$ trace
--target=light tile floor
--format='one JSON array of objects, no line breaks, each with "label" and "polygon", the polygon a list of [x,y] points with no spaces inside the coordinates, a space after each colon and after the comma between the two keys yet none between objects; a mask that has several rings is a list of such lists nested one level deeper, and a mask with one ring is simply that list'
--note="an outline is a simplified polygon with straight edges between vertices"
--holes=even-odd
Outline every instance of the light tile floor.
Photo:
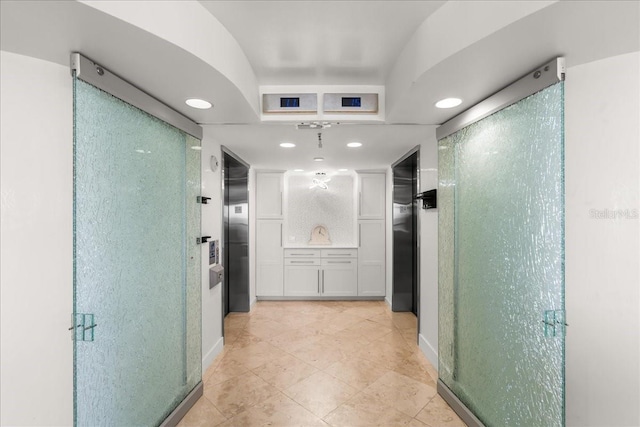
[{"label": "light tile floor", "polygon": [[270,302],[257,302],[250,313],[232,313],[225,320],[225,349],[203,375],[204,395],[181,421],[179,426],[290,426],[294,427],[311,426],[407,426],[456,427],[465,425],[436,393],[437,373],[416,346],[416,317],[410,313],[392,313],[384,301],[294,301]]}]

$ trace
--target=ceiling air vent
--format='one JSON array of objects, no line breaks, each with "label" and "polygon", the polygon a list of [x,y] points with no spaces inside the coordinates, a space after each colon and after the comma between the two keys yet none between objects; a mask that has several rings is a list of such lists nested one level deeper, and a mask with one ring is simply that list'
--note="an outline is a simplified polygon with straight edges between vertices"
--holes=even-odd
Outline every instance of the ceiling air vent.
[{"label": "ceiling air vent", "polygon": [[273,113],[281,114],[285,113],[297,113],[312,114],[317,113],[317,93],[305,93],[303,94],[263,94],[263,101],[262,106],[264,114]]},{"label": "ceiling air vent", "polygon": [[346,94],[326,93],[324,96],[324,113],[355,113],[378,114],[378,93],[352,94]]}]

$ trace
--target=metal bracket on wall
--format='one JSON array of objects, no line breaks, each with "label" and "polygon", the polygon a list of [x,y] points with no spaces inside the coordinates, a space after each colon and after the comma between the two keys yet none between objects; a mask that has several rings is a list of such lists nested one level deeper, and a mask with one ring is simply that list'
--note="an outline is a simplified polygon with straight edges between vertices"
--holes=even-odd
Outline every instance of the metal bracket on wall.
[{"label": "metal bracket on wall", "polygon": [[198,196],[197,197],[197,203],[206,204],[208,204],[208,201],[212,199],[210,197]]},{"label": "metal bracket on wall", "polygon": [[196,244],[206,243],[210,238],[211,240],[211,236],[204,236],[200,237],[197,237],[196,240]]},{"label": "metal bracket on wall", "polygon": [[422,208],[425,209],[433,209],[437,208],[437,189],[433,189],[417,194],[413,199],[419,200],[421,199],[423,203]]}]

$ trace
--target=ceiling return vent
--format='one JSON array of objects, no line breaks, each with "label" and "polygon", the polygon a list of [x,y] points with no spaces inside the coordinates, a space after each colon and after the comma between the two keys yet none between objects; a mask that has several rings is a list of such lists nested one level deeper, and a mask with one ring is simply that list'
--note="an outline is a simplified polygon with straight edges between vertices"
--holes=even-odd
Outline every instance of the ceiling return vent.
[{"label": "ceiling return vent", "polygon": [[316,114],[318,110],[317,93],[306,93],[296,94],[288,93],[286,94],[263,94],[262,105],[263,109],[263,113],[268,114],[298,113],[307,114]]},{"label": "ceiling return vent", "polygon": [[350,94],[336,93],[325,93],[324,96],[323,109],[324,113],[333,114],[349,114],[353,113],[378,114],[378,93],[368,93],[360,94],[354,93]]}]

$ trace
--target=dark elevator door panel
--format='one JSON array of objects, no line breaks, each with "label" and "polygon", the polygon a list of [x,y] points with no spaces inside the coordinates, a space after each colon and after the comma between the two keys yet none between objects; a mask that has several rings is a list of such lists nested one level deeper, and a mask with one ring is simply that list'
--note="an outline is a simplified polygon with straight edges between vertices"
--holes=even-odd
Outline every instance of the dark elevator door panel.
[{"label": "dark elevator door panel", "polygon": [[231,312],[248,312],[250,308],[249,281],[248,220],[248,168],[225,152],[224,157],[224,209],[224,266],[225,270],[224,283],[224,314]]},{"label": "dark elevator door panel", "polygon": [[413,197],[417,192],[417,154],[416,152],[400,163],[393,167],[393,284],[392,311],[410,311],[417,315],[417,204]]}]

